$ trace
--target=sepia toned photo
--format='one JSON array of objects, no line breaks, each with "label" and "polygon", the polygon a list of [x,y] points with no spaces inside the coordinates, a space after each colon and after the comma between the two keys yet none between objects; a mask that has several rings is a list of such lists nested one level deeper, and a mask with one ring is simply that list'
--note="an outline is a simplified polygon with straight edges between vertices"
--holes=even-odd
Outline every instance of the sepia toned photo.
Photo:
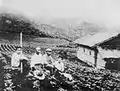
[{"label": "sepia toned photo", "polygon": [[120,91],[120,30],[120,0],[0,0],[0,91]]}]

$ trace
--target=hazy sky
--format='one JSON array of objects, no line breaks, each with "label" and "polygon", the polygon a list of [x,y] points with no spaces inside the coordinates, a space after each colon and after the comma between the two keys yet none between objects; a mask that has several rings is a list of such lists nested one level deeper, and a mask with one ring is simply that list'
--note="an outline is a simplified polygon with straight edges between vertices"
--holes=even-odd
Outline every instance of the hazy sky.
[{"label": "hazy sky", "polygon": [[23,13],[28,16],[37,18],[40,17],[51,18],[51,17],[54,18],[76,18],[80,19],[100,22],[105,24],[110,27],[119,27],[120,25],[120,0],[2,0],[2,5],[19,11]]}]

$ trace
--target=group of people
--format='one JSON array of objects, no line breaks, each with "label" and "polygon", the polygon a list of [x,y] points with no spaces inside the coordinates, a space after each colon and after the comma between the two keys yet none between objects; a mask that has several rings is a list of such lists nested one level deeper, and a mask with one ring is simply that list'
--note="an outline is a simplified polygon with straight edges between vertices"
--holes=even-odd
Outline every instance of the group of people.
[{"label": "group of people", "polygon": [[[45,54],[42,54],[42,51],[40,47],[37,47],[35,50],[35,51],[34,55],[31,56],[30,63],[30,67],[32,71],[39,70],[41,71],[45,68],[50,71],[50,74],[53,75],[54,74],[54,70],[55,68],[60,71],[63,72],[64,70],[64,64],[62,59],[59,55],[57,60],[56,60],[51,56],[52,52],[52,49],[48,48],[47,50],[46,48]],[[24,56],[22,52],[22,48],[20,47],[19,46],[13,54],[12,53],[11,61],[11,65],[13,68],[17,68],[20,67],[20,60],[25,59],[27,60],[27,57]]]},{"label": "group of people", "polygon": [[[82,66],[80,62],[76,60],[71,61],[67,60],[66,59],[64,63],[60,56],[58,56],[58,60],[55,60],[52,56],[53,50],[48,48],[48,49],[45,50],[45,54],[42,54],[42,51],[40,47],[37,47],[35,50],[34,56],[33,54],[31,57],[30,62],[30,66],[31,70],[36,78],[39,78],[40,80],[44,79],[46,74],[44,74],[41,76],[42,71],[44,71],[44,68],[47,69],[48,73],[50,73],[51,77],[55,74],[55,69],[59,70],[62,74],[64,76],[66,77],[65,79],[61,80],[61,77],[60,80],[60,84],[61,82],[62,81],[64,83],[66,82],[72,84],[76,82],[74,81],[78,81],[77,87],[81,89],[88,89],[90,91],[104,91],[102,90],[112,91],[110,90],[116,91],[118,91],[114,89],[119,89],[120,87],[119,81],[120,82],[119,78],[120,78],[119,72],[115,72],[117,73],[107,70],[98,70],[90,67]],[[22,52],[22,48],[20,47],[18,47],[15,53],[13,53],[11,60],[11,66],[14,67],[20,67],[20,60],[22,59],[26,59]],[[58,77],[56,76],[57,81],[59,78],[59,76]],[[66,71],[65,67],[69,68]],[[75,85],[72,86],[76,86],[76,83]],[[66,79],[67,78],[69,79],[66,80]],[[66,86],[69,84],[65,85]],[[80,91],[79,89],[78,91]],[[69,74],[66,74],[67,73]]]},{"label": "group of people", "polygon": [[[55,76],[56,80],[57,79],[56,83],[58,82],[58,86],[61,86],[59,87],[64,88],[68,86],[68,84],[66,86],[66,83],[68,83],[72,85],[73,87],[77,86],[78,89],[83,89],[82,91],[101,91],[120,91],[115,89],[120,89],[120,72],[118,71],[112,72],[114,71],[106,70],[107,69],[98,70],[90,67],[84,66],[78,61],[77,60],[77,59],[72,61],[66,60],[64,62],[62,62],[61,57],[58,57],[58,60],[55,60],[52,56],[53,50],[49,49],[46,49],[44,56],[41,52],[41,48],[37,46],[35,54],[31,56],[30,67],[33,73],[36,78],[40,78],[40,82],[47,83],[49,82],[47,81],[43,81],[44,77],[49,78],[49,77],[46,76],[46,74],[44,74],[41,76],[40,76],[42,71],[44,71],[44,69],[42,68],[48,69],[49,72],[54,74],[55,73],[54,68],[57,68],[62,73],[62,77],[60,79],[59,76]],[[15,53],[13,53],[11,61],[11,66],[14,67],[18,67],[20,66],[20,62],[21,58],[25,59],[24,55],[22,53],[22,48],[20,47],[18,47]],[[59,61],[61,62],[62,65],[58,65]],[[78,84],[75,84],[74,86],[75,81],[78,81]],[[64,78],[63,76],[70,78],[68,79]],[[52,78],[52,74],[51,74],[50,78],[50,79]],[[1,56],[0,54],[0,59],[2,60]],[[59,85],[59,84],[63,83],[61,84],[63,85]],[[31,91],[33,90],[29,90],[27,91]],[[78,90],[76,91],[80,91],[82,90]],[[60,75],[61,77],[61,74],[57,74]],[[20,82],[23,83],[23,82],[24,81]],[[66,67],[65,69],[63,68]],[[65,74],[68,73],[70,74]],[[1,67],[3,67],[2,65]],[[67,68],[69,69],[66,69]],[[3,69],[2,70],[3,72]],[[64,79],[61,79],[62,78]],[[26,82],[26,79],[25,80]]]}]

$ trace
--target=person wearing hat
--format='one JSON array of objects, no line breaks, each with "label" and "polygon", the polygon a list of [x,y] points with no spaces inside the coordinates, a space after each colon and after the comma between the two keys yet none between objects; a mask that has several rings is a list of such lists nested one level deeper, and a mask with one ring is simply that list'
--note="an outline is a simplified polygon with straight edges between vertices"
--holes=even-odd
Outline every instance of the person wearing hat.
[{"label": "person wearing hat", "polygon": [[46,52],[43,56],[43,58],[45,66],[46,69],[50,70],[50,73],[53,74],[54,62],[54,60],[52,56],[51,57],[52,51],[53,50],[49,48],[45,50],[47,51]]},{"label": "person wearing hat", "polygon": [[34,67],[36,67],[34,66],[38,64],[42,65],[44,64],[43,61],[43,55],[41,53],[41,49],[42,48],[38,47],[37,46],[36,51],[34,54],[31,58],[31,64],[30,62],[31,68]]}]

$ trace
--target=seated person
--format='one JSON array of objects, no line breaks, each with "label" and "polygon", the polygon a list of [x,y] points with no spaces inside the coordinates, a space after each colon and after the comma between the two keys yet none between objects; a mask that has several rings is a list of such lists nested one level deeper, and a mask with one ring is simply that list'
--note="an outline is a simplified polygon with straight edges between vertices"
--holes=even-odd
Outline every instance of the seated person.
[{"label": "seated person", "polygon": [[44,80],[45,79],[45,75],[42,70],[39,69],[39,67],[37,68],[36,66],[36,68],[33,72],[34,77],[35,77],[40,80]]},{"label": "seated person", "polygon": [[46,49],[46,54],[43,55],[44,65],[45,63],[45,68],[48,70],[50,70],[50,73],[53,74],[54,64],[54,60],[51,55],[52,54],[52,50],[50,49]]},{"label": "seated person", "polygon": [[59,56],[57,61],[55,61],[54,65],[59,71],[63,72],[64,70],[64,64],[61,56]]}]

